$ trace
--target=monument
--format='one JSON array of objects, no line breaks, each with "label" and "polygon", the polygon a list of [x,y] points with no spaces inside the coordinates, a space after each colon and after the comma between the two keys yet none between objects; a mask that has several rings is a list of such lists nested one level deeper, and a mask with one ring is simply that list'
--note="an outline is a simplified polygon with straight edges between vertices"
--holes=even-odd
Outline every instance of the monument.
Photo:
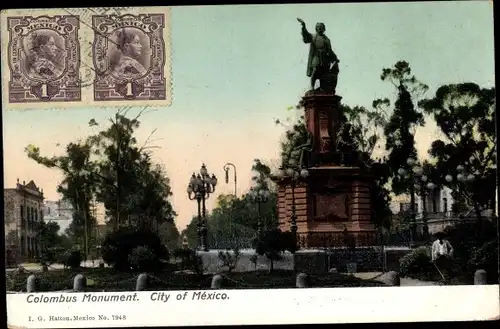
[{"label": "monument", "polygon": [[[278,181],[278,207],[280,228],[284,231],[294,230],[296,225],[298,244],[303,248],[346,246],[346,233],[357,246],[375,245],[377,238],[377,230],[371,222],[371,201],[370,193],[373,180],[368,172],[362,168],[345,166],[338,148],[342,121],[341,97],[336,94],[336,89],[339,70],[339,59],[332,49],[329,38],[325,34],[325,24],[316,23],[316,31],[314,35],[307,31],[304,21],[298,18],[302,28],[302,36],[304,43],[310,44],[307,68],[307,75],[310,79],[310,89],[302,98],[306,126],[309,136],[308,144],[300,146],[300,159],[293,164],[297,170],[307,169],[308,173],[306,178],[292,180],[284,178]],[[319,88],[314,88],[319,79]],[[292,216],[296,223],[291,223]]]}]

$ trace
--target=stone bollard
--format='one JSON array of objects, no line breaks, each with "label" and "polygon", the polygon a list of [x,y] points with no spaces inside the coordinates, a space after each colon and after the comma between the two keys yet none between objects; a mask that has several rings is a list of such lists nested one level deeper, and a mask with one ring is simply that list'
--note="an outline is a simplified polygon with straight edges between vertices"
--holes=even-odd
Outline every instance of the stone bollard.
[{"label": "stone bollard", "polygon": [[486,285],[487,283],[487,273],[485,270],[481,269],[479,270],[477,270],[474,275],[474,285]]},{"label": "stone bollard", "polygon": [[218,275],[214,275],[211,282],[211,289],[221,289],[223,284],[223,277],[221,275],[217,274]]},{"label": "stone bollard", "polygon": [[148,283],[148,278],[149,280],[148,274],[144,273],[142,273],[137,277],[136,286],[136,291],[142,291],[146,290]]},{"label": "stone bollard", "polygon": [[37,291],[38,281],[35,275],[33,274],[31,274],[27,279],[27,287],[26,285],[27,291],[28,293],[32,293]]},{"label": "stone bollard", "polygon": [[87,285],[87,281],[85,276],[81,274],[77,274],[74,278],[73,289],[74,292],[83,292]]},{"label": "stone bollard", "polygon": [[296,278],[296,287],[299,288],[305,288],[309,287],[309,278],[307,274],[303,273],[299,273]]},{"label": "stone bollard", "polygon": [[400,286],[400,276],[398,272],[394,271],[390,271],[384,275],[384,277],[382,281],[386,284],[390,286]]}]

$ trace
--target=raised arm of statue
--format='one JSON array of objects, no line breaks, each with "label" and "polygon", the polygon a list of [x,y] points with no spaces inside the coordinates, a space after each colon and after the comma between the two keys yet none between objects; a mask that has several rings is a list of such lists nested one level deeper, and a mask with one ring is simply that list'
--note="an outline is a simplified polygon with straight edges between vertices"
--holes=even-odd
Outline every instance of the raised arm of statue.
[{"label": "raised arm of statue", "polygon": [[304,43],[311,43],[313,38],[311,34],[307,31],[305,24],[305,23],[302,19],[298,18],[297,19],[300,23],[302,27],[301,31]]}]

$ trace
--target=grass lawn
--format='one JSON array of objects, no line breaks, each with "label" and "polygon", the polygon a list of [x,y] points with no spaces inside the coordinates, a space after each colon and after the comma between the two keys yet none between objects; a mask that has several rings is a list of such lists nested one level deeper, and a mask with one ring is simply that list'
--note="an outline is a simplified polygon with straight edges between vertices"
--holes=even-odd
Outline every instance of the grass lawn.
[{"label": "grass lawn", "polygon": [[[55,291],[72,289],[74,276],[80,272],[87,277],[87,291],[135,291],[136,280],[138,273],[115,272],[112,268],[98,269],[87,269],[83,268],[77,272],[58,270],[42,273],[38,273],[40,291]],[[295,288],[296,275],[293,271],[281,270],[276,270],[271,273],[264,271],[222,273],[224,278],[223,288],[230,289],[255,289],[278,288]],[[210,289],[212,275],[201,275],[166,272],[152,274],[147,290],[193,290]],[[381,282],[365,280],[346,275],[329,273],[327,274],[310,276],[311,287],[366,287],[383,286]],[[7,291],[26,291],[26,281],[28,274],[15,273],[9,274],[7,280]]]}]

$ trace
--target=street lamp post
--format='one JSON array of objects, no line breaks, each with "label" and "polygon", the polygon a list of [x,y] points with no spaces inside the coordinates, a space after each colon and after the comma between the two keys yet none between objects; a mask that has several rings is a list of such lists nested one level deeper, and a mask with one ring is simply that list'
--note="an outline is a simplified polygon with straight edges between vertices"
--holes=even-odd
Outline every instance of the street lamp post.
[{"label": "street lamp post", "polygon": [[269,201],[270,193],[267,189],[260,189],[257,191],[252,191],[250,194],[250,201],[255,204],[257,204],[258,210],[257,231],[257,236],[260,237],[262,232],[262,225],[261,208],[261,204],[266,203]]},{"label": "street lamp post", "polygon": [[217,179],[214,174],[209,175],[205,164],[202,164],[199,174],[192,173],[187,189],[188,197],[191,200],[196,200],[198,205],[198,217],[197,230],[199,242],[199,247],[201,250],[208,251],[207,231],[206,206],[205,202],[214,191],[217,184]]},{"label": "street lamp post", "polygon": [[[223,169],[225,172],[225,181],[227,185],[229,182],[229,172],[232,166],[233,169],[234,175],[233,179],[234,181],[234,197],[237,198],[237,173],[236,166],[232,163],[229,162],[224,165]],[[232,206],[230,210],[229,227],[231,238],[231,243],[234,243],[235,239],[235,233],[233,229],[233,208]]]},{"label": "street lamp post", "polygon": [[402,168],[398,168],[398,176],[403,179],[409,179],[411,183],[410,186],[410,195],[411,227],[410,231],[411,235],[410,239],[412,245],[415,241],[416,231],[416,217],[417,213],[415,207],[415,195],[418,190],[422,198],[422,216],[424,237],[428,236],[429,232],[426,213],[426,190],[431,191],[435,189],[436,185],[428,180],[427,176],[423,174],[423,167],[414,159],[410,157],[407,161],[408,169]]},{"label": "street lamp post", "polygon": [[233,168],[234,176],[233,181],[234,179],[234,195],[237,196],[237,173],[236,166],[233,164],[228,162],[228,163],[225,164],[223,168],[225,172],[225,181],[227,185],[229,182],[229,172],[231,167]]},{"label": "street lamp post", "polygon": [[293,235],[294,239],[295,248],[298,249],[297,243],[298,239],[297,234],[298,229],[297,226],[297,221],[295,201],[295,189],[301,179],[306,179],[309,175],[308,169],[303,169],[290,167],[285,169],[284,168],[280,168],[277,173],[277,178],[282,180],[286,180],[290,183],[292,200],[290,224],[291,224],[290,229]]}]

